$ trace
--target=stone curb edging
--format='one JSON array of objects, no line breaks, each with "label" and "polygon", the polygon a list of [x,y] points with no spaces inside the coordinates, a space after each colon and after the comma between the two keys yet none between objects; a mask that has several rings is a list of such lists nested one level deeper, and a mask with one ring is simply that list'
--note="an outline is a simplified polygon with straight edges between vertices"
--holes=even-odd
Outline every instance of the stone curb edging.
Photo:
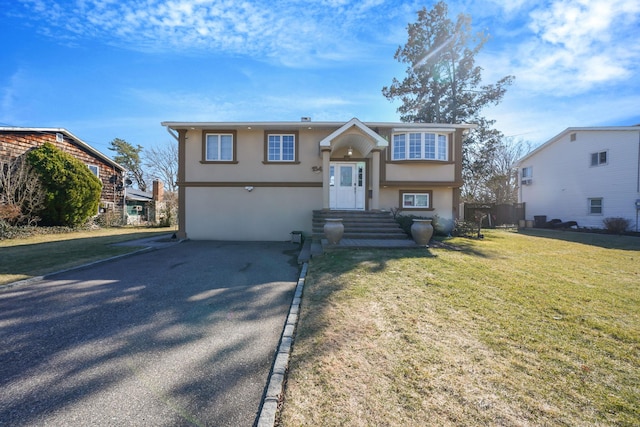
[{"label": "stone curb edging", "polygon": [[300,305],[303,292],[306,275],[309,264],[305,262],[302,267],[292,302],[280,342],[274,363],[270,374],[266,392],[264,396],[259,417],[256,427],[272,427],[274,426],[279,404],[284,388],[284,383],[287,373],[288,365],[299,315]]}]

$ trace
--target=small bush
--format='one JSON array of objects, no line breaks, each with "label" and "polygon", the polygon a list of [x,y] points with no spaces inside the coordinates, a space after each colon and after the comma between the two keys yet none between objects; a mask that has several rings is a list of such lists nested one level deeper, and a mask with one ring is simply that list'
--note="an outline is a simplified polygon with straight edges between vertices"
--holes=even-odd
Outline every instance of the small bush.
[{"label": "small bush", "polygon": [[456,220],[454,229],[452,234],[455,236],[466,237],[478,237],[478,229],[479,227],[477,222],[466,221],[462,220]]},{"label": "small bush", "polygon": [[607,232],[613,234],[624,234],[631,225],[631,221],[627,219],[619,217],[608,217],[603,220],[603,223]]}]

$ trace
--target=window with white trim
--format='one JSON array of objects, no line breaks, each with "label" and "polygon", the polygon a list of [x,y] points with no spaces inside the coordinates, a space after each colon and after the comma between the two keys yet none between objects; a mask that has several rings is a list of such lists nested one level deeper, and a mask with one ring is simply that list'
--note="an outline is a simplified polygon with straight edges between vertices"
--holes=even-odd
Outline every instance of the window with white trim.
[{"label": "window with white trim", "polygon": [[276,130],[272,129],[264,132],[264,155],[263,164],[299,164],[298,156],[299,134],[298,130]]},{"label": "window with white trim", "polygon": [[268,155],[267,157],[268,161],[289,162],[295,161],[295,134],[268,134],[268,145],[267,149]]},{"label": "window with white trim", "polygon": [[603,199],[601,198],[589,198],[588,200],[588,204],[589,214],[592,215],[602,215],[603,211]]},{"label": "window with white trim", "polygon": [[221,134],[206,134],[205,139],[205,161],[233,161],[234,139],[233,134],[219,133]]},{"label": "window with white trim", "polygon": [[591,156],[591,166],[595,166],[606,165],[607,163],[608,154],[607,151],[600,151],[602,152],[592,153]]},{"label": "window with white trim", "polygon": [[449,159],[448,146],[448,135],[439,133],[421,132],[407,132],[405,133],[394,133],[392,140],[392,160],[429,160],[446,161]]},{"label": "window with white trim", "polygon": [[528,166],[530,167],[523,167],[520,172],[521,174],[521,184],[526,185],[528,185],[532,183],[532,166]]},{"label": "window with white trim", "polygon": [[99,166],[90,164],[87,165],[92,174],[99,178],[100,177],[99,172]]},{"label": "window with white trim", "polygon": [[402,209],[431,209],[432,191],[400,191],[400,205]]}]

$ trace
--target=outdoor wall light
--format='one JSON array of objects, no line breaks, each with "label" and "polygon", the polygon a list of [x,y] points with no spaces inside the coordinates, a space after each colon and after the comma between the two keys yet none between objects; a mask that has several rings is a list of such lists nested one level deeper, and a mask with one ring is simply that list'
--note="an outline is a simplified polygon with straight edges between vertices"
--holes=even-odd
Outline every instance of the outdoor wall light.
[{"label": "outdoor wall light", "polygon": [[350,147],[349,146],[347,153],[348,156],[352,156],[353,154],[353,149]]},{"label": "outdoor wall light", "polygon": [[246,186],[245,189],[246,190],[249,192],[250,192],[255,188],[252,186]]}]

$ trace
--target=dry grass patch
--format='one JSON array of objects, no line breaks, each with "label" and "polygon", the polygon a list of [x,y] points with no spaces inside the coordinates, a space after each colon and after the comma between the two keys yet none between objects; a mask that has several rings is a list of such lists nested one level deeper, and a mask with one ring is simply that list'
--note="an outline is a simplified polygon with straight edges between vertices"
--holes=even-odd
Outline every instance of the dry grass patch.
[{"label": "dry grass patch", "polygon": [[455,239],[448,242],[462,247],[460,252],[437,247],[424,251],[391,251],[377,250],[333,252],[311,261],[280,421],[282,426],[481,425],[640,425],[640,240],[636,238],[540,232],[537,236],[489,230],[484,241]]},{"label": "dry grass patch", "polygon": [[137,239],[164,235],[173,231],[168,228],[158,228],[126,227],[124,228],[111,228],[91,230],[85,230],[56,234],[44,234],[21,238],[0,240],[0,285],[78,266],[103,259],[131,252],[141,248],[135,247],[113,246],[113,244]]}]

